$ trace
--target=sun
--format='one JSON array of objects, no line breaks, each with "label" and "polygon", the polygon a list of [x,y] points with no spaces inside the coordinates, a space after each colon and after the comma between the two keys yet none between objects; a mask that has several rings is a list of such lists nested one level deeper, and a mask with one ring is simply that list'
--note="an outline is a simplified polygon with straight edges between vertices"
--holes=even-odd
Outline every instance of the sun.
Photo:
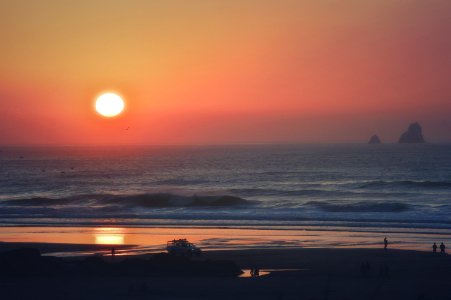
[{"label": "sun", "polygon": [[95,103],[95,108],[97,112],[101,115],[105,117],[114,117],[120,114],[124,110],[125,106],[124,99],[123,101],[122,97],[115,93],[107,92],[109,93],[104,93],[97,97]]}]

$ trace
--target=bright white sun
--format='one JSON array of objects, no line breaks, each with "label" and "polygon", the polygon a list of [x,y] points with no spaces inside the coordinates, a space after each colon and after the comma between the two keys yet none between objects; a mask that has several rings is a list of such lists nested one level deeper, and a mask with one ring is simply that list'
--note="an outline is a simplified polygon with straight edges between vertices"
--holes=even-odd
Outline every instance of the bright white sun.
[{"label": "bright white sun", "polygon": [[113,117],[119,115],[123,110],[125,106],[124,100],[118,95],[114,93],[104,93],[97,97],[95,104],[95,108],[98,113],[103,116],[108,117]]}]

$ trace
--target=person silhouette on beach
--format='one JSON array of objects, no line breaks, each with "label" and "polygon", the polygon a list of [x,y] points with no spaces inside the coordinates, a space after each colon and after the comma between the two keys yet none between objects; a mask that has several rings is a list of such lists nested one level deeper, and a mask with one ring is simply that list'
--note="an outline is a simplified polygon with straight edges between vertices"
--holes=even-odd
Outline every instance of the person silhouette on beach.
[{"label": "person silhouette on beach", "polygon": [[258,277],[259,275],[259,268],[255,267],[254,265],[250,270],[250,273],[251,277]]},{"label": "person silhouette on beach", "polygon": [[387,250],[388,246],[388,240],[386,236],[384,239],[384,250]]},{"label": "person silhouette on beach", "polygon": [[433,251],[433,253],[435,253],[437,252],[437,246],[435,242],[434,243],[432,247]]},{"label": "person silhouette on beach", "polygon": [[441,254],[445,254],[445,250],[446,248],[443,242],[440,244],[440,246]]},{"label": "person silhouette on beach", "polygon": [[112,247],[111,250],[111,255],[113,259],[114,259],[116,251],[114,247]]}]

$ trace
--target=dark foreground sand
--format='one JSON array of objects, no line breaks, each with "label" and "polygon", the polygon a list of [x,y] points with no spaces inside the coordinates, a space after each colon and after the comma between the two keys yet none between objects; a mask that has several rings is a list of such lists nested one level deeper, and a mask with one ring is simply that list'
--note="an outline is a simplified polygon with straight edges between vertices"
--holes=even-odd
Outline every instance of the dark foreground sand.
[{"label": "dark foreground sand", "polygon": [[[274,271],[269,275],[256,278],[221,277],[180,277],[176,275],[172,277],[112,277],[108,276],[80,278],[3,278],[0,282],[0,299],[340,299],[451,299],[451,256],[413,251],[370,249],[280,249],[270,250],[243,250],[206,252],[201,259],[219,260],[224,259],[235,261],[242,269],[257,266],[262,269],[299,269],[301,270]],[[366,274],[360,273],[360,265],[364,260],[370,263],[370,271]],[[379,272],[384,265],[385,272]],[[0,248],[5,249],[5,243]]]}]

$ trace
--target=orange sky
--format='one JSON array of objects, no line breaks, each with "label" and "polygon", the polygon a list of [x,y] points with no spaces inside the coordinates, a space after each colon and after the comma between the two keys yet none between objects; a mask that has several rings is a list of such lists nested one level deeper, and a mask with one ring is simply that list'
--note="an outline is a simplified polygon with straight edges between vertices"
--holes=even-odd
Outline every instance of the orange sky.
[{"label": "orange sky", "polygon": [[[431,141],[451,141],[451,1],[445,0],[341,0],[294,1],[278,0],[211,1],[81,0],[74,1],[44,0],[0,0],[0,144],[46,144],[63,145],[86,144],[201,144],[287,142],[364,142],[374,133],[378,133],[383,141],[394,141],[411,121],[418,121],[423,125],[426,138]],[[98,116],[93,110],[93,98],[102,90],[116,90],[127,98],[127,110],[119,118],[107,119]]]}]

